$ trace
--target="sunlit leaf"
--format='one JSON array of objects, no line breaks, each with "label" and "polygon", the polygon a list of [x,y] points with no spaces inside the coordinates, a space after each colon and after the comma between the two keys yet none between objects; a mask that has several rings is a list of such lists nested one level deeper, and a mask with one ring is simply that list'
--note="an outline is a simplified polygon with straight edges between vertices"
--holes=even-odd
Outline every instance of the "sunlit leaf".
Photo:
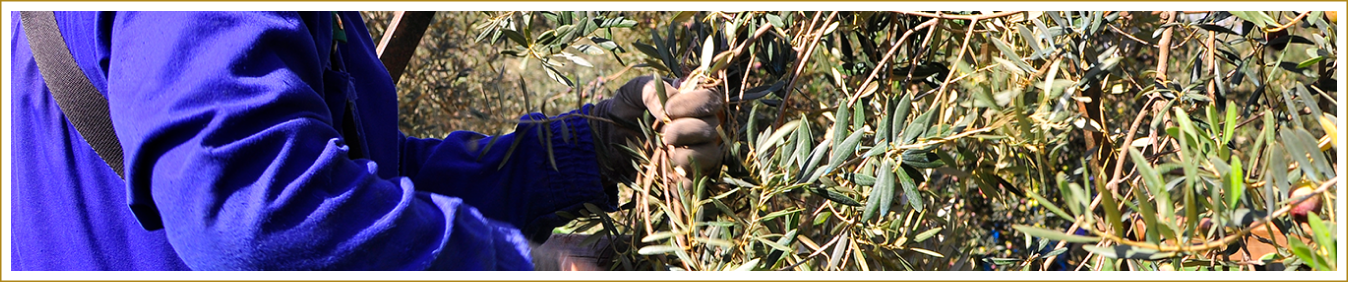
[{"label": "sunlit leaf", "polygon": [[593,42],[598,46],[606,50],[614,51],[620,53],[624,51],[619,47],[617,43],[609,39],[600,37],[590,37],[589,39]]},{"label": "sunlit leaf", "polygon": [[645,246],[638,250],[638,253],[642,255],[653,255],[664,254],[680,250],[680,248],[674,246],[666,245],[651,245],[649,246]]},{"label": "sunlit leaf", "polygon": [[841,237],[833,247],[833,249],[829,256],[829,260],[827,265],[825,269],[837,270],[838,265],[841,261],[842,256],[850,245],[849,243],[850,239],[849,233],[844,232],[840,235]]},{"label": "sunlit leaf", "polygon": [[711,246],[721,247],[726,248],[730,248],[734,247],[734,243],[727,240],[701,237],[695,237],[694,240],[705,244]]},{"label": "sunlit leaf", "polygon": [[1226,199],[1226,207],[1231,208],[1236,207],[1244,193],[1245,188],[1244,185],[1243,166],[1239,157],[1232,155],[1231,172],[1226,178],[1227,182]]},{"label": "sunlit leaf", "polygon": [[[579,65],[587,67],[595,67],[589,61],[581,57],[565,52],[561,52],[553,56],[559,56],[569,60]],[[594,50],[598,50],[596,47]]]},{"label": "sunlit leaf", "polygon": [[754,237],[756,239],[768,246],[776,250],[781,251],[791,251],[791,249],[785,245],[781,244],[758,237]]},{"label": "sunlit leaf", "polygon": [[1028,65],[1008,44],[997,38],[989,38],[989,41],[1000,50],[1002,55],[1007,57],[1005,60],[1009,61],[1019,68],[1019,70],[1028,73],[1033,72],[1034,68]]},{"label": "sunlit leaf", "polygon": [[754,269],[757,264],[758,264],[759,260],[758,258],[754,258],[733,269],[732,271],[750,271]]},{"label": "sunlit leaf", "polygon": [[545,69],[547,70],[547,74],[553,79],[566,85],[569,87],[573,87],[574,85],[570,79],[559,71],[548,64],[544,64]]},{"label": "sunlit leaf", "polygon": [[1264,22],[1263,18],[1259,18],[1259,16],[1253,15],[1252,16],[1252,12],[1242,11],[1231,11],[1231,15],[1235,15],[1236,17],[1246,21],[1254,24],[1259,27],[1264,27],[1268,26],[1268,22]]},{"label": "sunlit leaf", "polygon": [[[1325,138],[1327,138],[1331,141],[1328,146],[1337,147],[1337,143],[1340,142],[1337,136],[1338,132],[1337,131],[1338,126],[1337,125],[1334,116],[1329,114],[1323,114],[1317,118],[1317,119],[1322,128],[1326,134]],[[1323,151],[1330,149],[1323,146],[1319,149]]]},{"label": "sunlit leaf", "polygon": [[794,120],[785,123],[771,134],[768,138],[760,139],[757,147],[762,151],[770,150],[774,146],[785,138],[786,135],[792,133],[801,124],[801,120]]},{"label": "sunlit leaf", "polygon": [[1288,240],[1288,248],[1296,257],[1309,264],[1312,270],[1327,270],[1319,264],[1320,260],[1316,258],[1318,255],[1302,242],[1299,240]]},{"label": "sunlit leaf", "polygon": [[768,13],[764,14],[764,16],[768,21],[768,22],[777,27],[781,27],[784,28],[786,27],[780,16],[774,14]]},{"label": "sunlit leaf", "polygon": [[[1319,249],[1326,253],[1325,258],[1330,261],[1327,265],[1331,269],[1338,268],[1331,262],[1337,258],[1337,242],[1333,233],[1334,231],[1326,225],[1323,219],[1318,216],[1318,211],[1307,213],[1307,221],[1312,230],[1313,237]],[[1315,195],[1312,197],[1319,197],[1319,195]]]},{"label": "sunlit leaf", "polygon": [[920,243],[934,236],[944,229],[941,227],[935,227],[937,228],[930,229],[918,234],[914,237],[913,242]]},{"label": "sunlit leaf", "polygon": [[803,209],[790,209],[788,210],[784,210],[773,212],[759,219],[761,221],[767,221],[779,217],[800,212]]},{"label": "sunlit leaf", "polygon": [[939,258],[941,258],[945,257],[945,256],[937,252],[921,248],[919,248],[913,247],[915,248],[910,248],[910,250],[925,254],[931,256]]},{"label": "sunlit leaf", "polygon": [[620,27],[618,28],[627,27],[632,27],[639,23],[633,20],[626,19],[622,17],[618,17],[616,18],[606,19],[601,22],[598,27],[601,28],[605,28]]},{"label": "sunlit leaf", "polygon": [[1033,32],[1027,27],[1023,25],[1018,25],[1017,30],[1022,38],[1026,43],[1028,45],[1037,53],[1043,53],[1043,48],[1039,44],[1039,40],[1033,36]]},{"label": "sunlit leaf", "polygon": [[701,56],[701,67],[704,69],[709,69],[712,64],[712,60],[715,55],[715,48],[714,37],[709,36],[704,40]]},{"label": "sunlit leaf", "polygon": [[677,235],[677,233],[670,231],[662,231],[660,232],[656,232],[646,236],[641,239],[641,242],[648,243],[654,242],[662,240],[671,238]]}]

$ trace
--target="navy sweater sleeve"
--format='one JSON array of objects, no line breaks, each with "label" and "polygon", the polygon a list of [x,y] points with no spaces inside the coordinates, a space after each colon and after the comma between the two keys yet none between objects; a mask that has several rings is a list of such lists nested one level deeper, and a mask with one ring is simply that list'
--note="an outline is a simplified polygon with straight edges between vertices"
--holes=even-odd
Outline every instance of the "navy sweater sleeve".
[{"label": "navy sweater sleeve", "polygon": [[[469,200],[484,206],[502,199],[521,197],[519,189],[493,190],[490,180],[473,180],[465,174],[482,173],[493,179],[519,177],[535,157],[518,162],[503,174],[479,170],[443,177],[433,176],[458,170],[469,151],[462,148],[468,134],[450,135],[449,141],[407,140],[406,154],[427,154],[419,166],[418,179],[378,176],[379,167],[399,163],[377,163],[367,159],[351,160],[322,94],[326,42],[317,42],[301,18],[292,13],[125,13],[114,20],[109,41],[111,59],[107,62],[110,112],[127,157],[127,183],[133,195],[151,195],[171,243],[184,262],[195,269],[443,269],[520,270],[531,268],[527,244],[515,226],[527,217],[491,208],[488,214],[464,203]],[[423,183],[436,189],[417,189]]]},{"label": "navy sweater sleeve", "polygon": [[587,119],[580,116],[588,114],[593,105],[586,105],[581,109],[550,118],[542,114],[535,113],[522,117],[514,133],[498,136],[489,136],[467,131],[452,132],[442,140],[432,139],[405,138],[403,170],[421,190],[458,197],[475,206],[487,217],[512,223],[534,239],[546,237],[551,229],[565,222],[554,211],[574,211],[583,208],[584,203],[592,203],[609,212],[616,208],[616,191],[602,189],[592,136]]}]

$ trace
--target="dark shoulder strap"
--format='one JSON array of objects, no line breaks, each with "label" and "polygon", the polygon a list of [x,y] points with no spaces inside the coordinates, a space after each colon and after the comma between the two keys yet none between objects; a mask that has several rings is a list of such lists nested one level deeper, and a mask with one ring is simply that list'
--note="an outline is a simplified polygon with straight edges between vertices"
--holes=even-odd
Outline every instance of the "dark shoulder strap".
[{"label": "dark shoulder strap", "polygon": [[122,148],[114,131],[108,110],[108,102],[92,84],[73,58],[58,28],[52,11],[22,11],[21,16],[22,24],[40,72],[59,107],[78,132],[94,150],[119,176],[124,178]]}]

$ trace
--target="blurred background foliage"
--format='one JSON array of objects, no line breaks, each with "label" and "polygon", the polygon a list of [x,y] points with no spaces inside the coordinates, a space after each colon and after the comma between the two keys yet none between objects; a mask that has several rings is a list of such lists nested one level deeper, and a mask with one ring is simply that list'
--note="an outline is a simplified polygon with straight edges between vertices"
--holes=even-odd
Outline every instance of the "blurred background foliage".
[{"label": "blurred background foliage", "polygon": [[[578,245],[611,242],[600,265],[619,270],[1337,270],[1337,124],[1337,15],[1313,11],[1249,12],[824,12],[442,12],[437,15],[399,84],[402,130],[410,136],[441,137],[454,129],[507,134],[521,114],[540,111],[552,115],[601,100],[622,83],[641,74],[684,79],[725,93],[729,117],[721,127],[728,158],[720,173],[686,190],[664,185],[659,155],[645,155],[636,165],[643,174],[622,192],[623,209],[611,214],[592,209],[563,214],[578,219],[557,233],[592,234]],[[372,38],[380,38],[391,12],[365,13]]]}]

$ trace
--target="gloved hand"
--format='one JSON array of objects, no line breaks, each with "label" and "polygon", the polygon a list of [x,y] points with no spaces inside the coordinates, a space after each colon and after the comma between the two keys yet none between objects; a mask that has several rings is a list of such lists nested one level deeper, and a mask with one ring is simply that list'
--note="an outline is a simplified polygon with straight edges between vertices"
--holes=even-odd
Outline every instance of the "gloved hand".
[{"label": "gloved hand", "polygon": [[[628,153],[614,145],[627,145],[629,140],[638,143],[644,139],[638,126],[647,111],[657,120],[663,122],[663,128],[659,128],[665,146],[657,146],[659,150],[669,150],[670,163],[679,170],[672,174],[671,184],[691,188],[695,174],[699,177],[710,175],[718,171],[722,161],[722,149],[717,131],[720,121],[718,116],[723,110],[723,100],[720,94],[711,89],[696,89],[681,91],[665,82],[646,77],[639,77],[629,81],[617,90],[615,96],[600,102],[595,106],[592,115],[612,120],[613,122],[593,120],[591,124],[600,147],[601,164],[606,188],[618,182],[626,182],[636,175]],[[664,87],[667,99],[662,108],[656,87]]]}]

